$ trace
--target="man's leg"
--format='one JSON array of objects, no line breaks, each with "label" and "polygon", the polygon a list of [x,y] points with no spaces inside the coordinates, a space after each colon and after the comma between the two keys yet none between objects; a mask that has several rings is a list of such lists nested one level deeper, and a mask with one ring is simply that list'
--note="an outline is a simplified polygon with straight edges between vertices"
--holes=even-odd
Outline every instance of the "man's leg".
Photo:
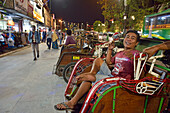
[{"label": "man's leg", "polygon": [[39,44],[36,44],[37,57],[38,59],[39,57]]},{"label": "man's leg", "polygon": [[34,59],[33,58],[34,61],[37,60],[36,57],[35,48],[35,44],[31,44],[32,46],[32,48]]},{"label": "man's leg", "polygon": [[84,73],[76,77],[77,80],[80,81],[89,81],[93,82],[96,81],[96,77],[94,76],[98,73],[96,72],[99,72],[101,65],[102,67],[103,62],[104,62],[102,58],[96,58],[98,59],[94,59],[96,60],[94,61],[90,72],[86,73]]},{"label": "man's leg", "polygon": [[[77,77],[75,78],[83,81],[84,81],[79,88],[75,95],[70,101],[64,103],[67,105],[69,106],[67,107],[73,108],[74,106],[75,105],[76,105],[78,101],[83,95],[89,91],[91,84],[92,83],[87,81],[95,81],[96,77],[95,79],[95,74],[97,74],[97,73],[100,69],[101,66],[104,61],[100,58],[97,58],[93,63],[91,71],[89,73],[85,73],[80,75]],[[56,105],[58,109],[60,109],[67,108],[62,104],[58,104]]]},{"label": "man's leg", "polygon": [[50,49],[49,46],[49,39],[48,37],[47,42],[48,49]]},{"label": "man's leg", "polygon": [[[84,81],[79,88],[75,95],[70,101],[64,103],[67,105],[68,105],[69,108],[74,108],[74,107],[82,96],[87,92],[89,91],[91,84],[91,82],[88,82]],[[55,106],[59,109],[62,109],[67,108],[62,104],[58,104]]]},{"label": "man's leg", "polygon": [[60,46],[62,43],[62,39],[60,37]]},{"label": "man's leg", "polygon": [[50,37],[49,42],[49,49],[51,49],[51,47],[52,39]]}]

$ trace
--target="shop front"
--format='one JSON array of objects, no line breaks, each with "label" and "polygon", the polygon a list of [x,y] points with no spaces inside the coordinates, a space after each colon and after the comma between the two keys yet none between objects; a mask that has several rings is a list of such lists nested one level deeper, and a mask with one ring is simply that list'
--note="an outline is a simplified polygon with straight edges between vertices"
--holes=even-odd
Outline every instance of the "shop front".
[{"label": "shop front", "polygon": [[4,40],[3,44],[1,48],[5,50],[5,49],[21,47],[28,44],[27,35],[28,37],[27,33],[23,32],[24,31],[29,29],[29,21],[34,19],[30,18],[32,17],[27,16],[28,4],[28,0],[4,0],[0,2],[0,18],[1,16],[0,23],[0,27],[1,33],[0,31],[0,36],[3,36]]},{"label": "shop front", "polygon": [[50,19],[50,14],[44,7],[44,17],[45,25],[46,27],[50,27],[50,22],[51,24]]}]

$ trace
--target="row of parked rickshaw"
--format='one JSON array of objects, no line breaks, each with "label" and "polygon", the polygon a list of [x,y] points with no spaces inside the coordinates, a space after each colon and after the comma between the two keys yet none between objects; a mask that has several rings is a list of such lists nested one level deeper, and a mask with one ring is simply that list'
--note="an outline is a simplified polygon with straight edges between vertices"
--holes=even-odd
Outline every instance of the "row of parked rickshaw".
[{"label": "row of parked rickshaw", "polygon": [[[170,78],[169,80],[170,72],[170,64],[168,56],[169,56],[169,52],[165,51],[163,52],[159,52],[148,60],[146,55],[140,55],[138,59],[137,69],[135,73],[138,74],[143,70],[145,71],[145,77],[139,81],[139,79],[133,80],[126,80],[115,77],[106,78],[99,81],[94,85],[88,93],[79,103],[79,109],[73,112],[88,113],[125,113],[123,112],[132,113],[167,113],[170,111],[168,107],[170,88]],[[100,57],[105,58],[107,51],[107,46],[108,42],[99,42],[98,39],[91,35],[86,36],[78,36],[76,40],[77,40],[77,45],[71,48],[66,46],[64,48],[61,52],[57,62],[53,69],[53,73],[59,76],[63,76],[64,80],[68,83],[64,95],[66,99],[70,100],[75,94],[81,83],[76,81],[76,76],[86,72],[90,71],[93,62],[96,57]],[[136,49],[140,51],[149,46],[155,45],[163,42],[161,41],[157,41],[142,39],[136,48]],[[118,40],[120,41],[115,41],[116,49],[115,47],[112,55],[119,51],[123,49],[123,43],[122,45],[123,40]],[[159,65],[155,63],[158,58],[159,60]],[[117,85],[112,85],[113,83],[117,83]],[[103,89],[107,86],[107,89]]]}]

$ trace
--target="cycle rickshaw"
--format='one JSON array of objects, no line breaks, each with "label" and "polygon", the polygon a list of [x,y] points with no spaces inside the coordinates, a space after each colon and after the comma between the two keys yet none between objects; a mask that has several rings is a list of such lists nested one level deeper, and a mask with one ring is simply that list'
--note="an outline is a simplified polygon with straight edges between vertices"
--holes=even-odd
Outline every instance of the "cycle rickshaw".
[{"label": "cycle rickshaw", "polygon": [[[137,67],[134,72],[135,72],[135,79],[133,80],[128,80],[118,77],[112,77],[103,79],[94,84],[86,96],[83,101],[81,99],[78,105],[80,109],[75,110],[74,112],[78,113],[126,113],[124,112],[131,113],[156,113],[169,112],[167,108],[170,89],[170,81],[169,77],[170,75],[170,71],[169,62],[165,62],[169,59],[165,57],[164,58],[163,51],[162,53],[158,53],[158,55],[150,58],[151,62],[147,60],[147,55],[145,55],[141,54],[137,59],[138,59]],[[71,99],[75,94],[81,83],[76,81],[75,77],[82,73],[90,71],[94,58],[85,58],[80,60],[79,60],[74,67],[74,68],[65,91],[65,96],[67,100]],[[169,67],[166,67],[161,65],[155,64],[156,59],[159,59],[157,58],[161,58],[163,63]],[[143,69],[145,72],[143,79],[139,79],[141,73]],[[144,47],[144,45],[142,45],[138,48]]]}]

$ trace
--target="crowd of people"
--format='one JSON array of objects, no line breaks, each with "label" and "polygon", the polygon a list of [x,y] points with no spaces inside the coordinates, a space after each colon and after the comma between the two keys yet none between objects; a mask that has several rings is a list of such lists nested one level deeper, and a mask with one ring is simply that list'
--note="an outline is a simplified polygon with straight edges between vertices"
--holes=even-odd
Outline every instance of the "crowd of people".
[{"label": "crowd of people", "polygon": [[[45,43],[47,44],[47,48],[50,50],[51,48],[55,49],[59,49],[59,47],[61,47],[61,51],[63,50],[65,46],[72,46],[76,45],[76,41],[74,36],[72,36],[72,31],[70,30],[65,31],[67,32],[61,32],[60,30],[58,31],[54,29],[53,31],[51,28],[49,28],[47,33],[46,28],[45,30],[44,28],[42,33],[37,31],[36,32],[36,28],[35,25],[32,25],[32,30],[29,32],[28,39],[31,44],[33,52],[34,59],[32,60],[35,61],[39,58],[39,46],[40,42]],[[42,41],[41,38],[40,39],[41,36],[39,35],[42,35]],[[59,40],[59,45],[58,43]]]},{"label": "crowd of people", "polygon": [[[35,25],[32,25],[31,28],[32,28],[28,34],[27,31],[23,32],[17,32],[7,29],[7,31],[1,32],[0,33],[0,54],[2,54],[6,52],[7,50],[11,50],[11,51],[16,48],[26,46],[30,44],[32,45],[32,38],[34,38],[32,34],[33,32],[37,33],[35,35],[36,38],[37,36],[38,38],[39,39],[35,38],[38,42],[38,44],[41,43],[46,43],[48,48],[49,49],[53,48],[54,49],[58,49],[60,43],[61,45],[66,38],[66,32],[63,32],[59,31],[49,28],[48,31],[45,27],[42,31],[41,29],[37,30]],[[34,61],[38,58],[33,58],[35,59]],[[58,43],[59,40],[59,45]]]}]

